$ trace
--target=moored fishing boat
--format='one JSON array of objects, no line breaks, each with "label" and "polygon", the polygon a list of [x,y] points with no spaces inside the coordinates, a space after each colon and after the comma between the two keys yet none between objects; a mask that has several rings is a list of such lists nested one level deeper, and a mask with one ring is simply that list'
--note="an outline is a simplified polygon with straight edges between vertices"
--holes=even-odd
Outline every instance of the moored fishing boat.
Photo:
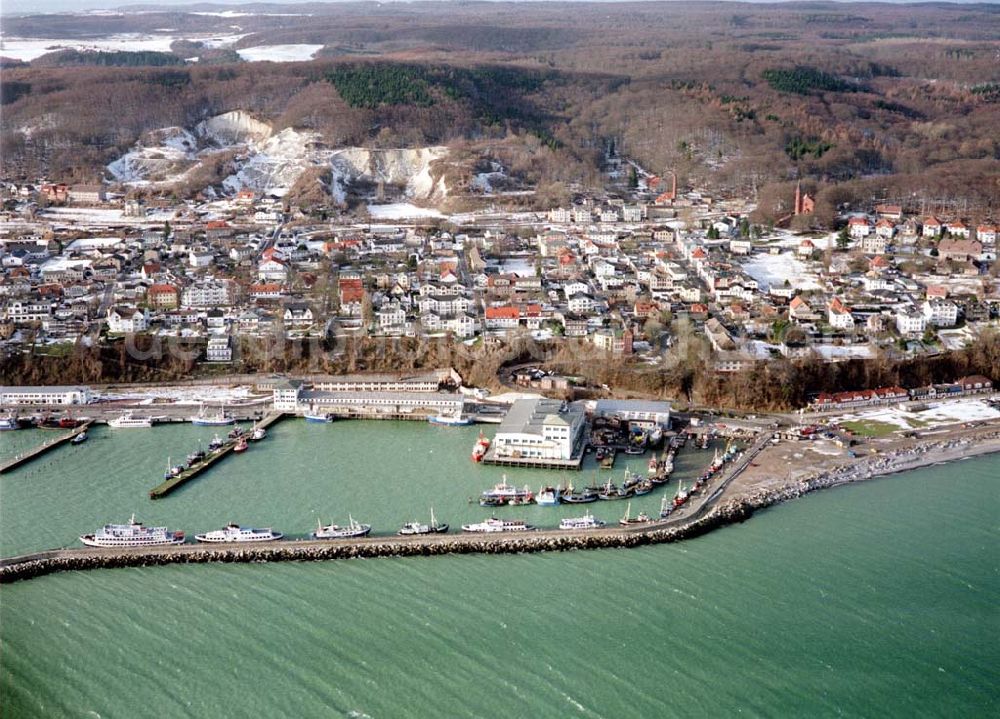
[{"label": "moored fishing boat", "polygon": [[345,526],[340,526],[335,524],[323,525],[318,521],[318,525],[316,530],[312,532],[310,536],[314,539],[337,539],[352,538],[366,536],[371,530],[371,525],[358,523],[349,514],[349,523]]},{"label": "moored fishing boat", "polygon": [[607,482],[598,493],[598,499],[606,501],[625,499],[632,495],[630,492],[613,484],[610,479]]},{"label": "moored fishing boat", "polygon": [[688,491],[684,489],[683,483],[680,483],[676,494],[673,500],[673,504],[674,508],[678,508],[686,502],[690,496]]},{"label": "moored fishing boat", "polygon": [[650,493],[654,488],[654,483],[647,478],[646,479],[642,479],[633,486],[632,490],[635,496],[642,496]]},{"label": "moored fishing boat", "polygon": [[436,519],[432,507],[431,512],[431,519],[429,524],[414,521],[405,523],[397,533],[402,536],[423,535],[437,533],[445,533],[449,530],[449,525],[445,523],[438,523]]},{"label": "moored fishing boat", "polygon": [[12,415],[7,415],[9,416],[0,417],[0,431],[16,430],[22,428],[16,416]]},{"label": "moored fishing boat", "polygon": [[482,493],[479,500],[481,506],[497,506],[525,504],[529,504],[534,501],[534,497],[527,485],[523,488],[518,488],[507,483],[506,475],[504,475],[501,483],[496,484],[493,488]]},{"label": "moored fishing boat", "polygon": [[86,441],[89,437],[87,431],[85,430],[74,436],[70,443],[74,445],[79,445]]},{"label": "moored fishing boat", "polygon": [[185,467],[182,465],[172,465],[170,458],[168,457],[167,465],[164,474],[164,479],[169,480],[175,478],[185,471]]},{"label": "moored fishing boat", "polygon": [[235,420],[226,414],[224,407],[220,407],[218,411],[213,415],[206,414],[204,405],[202,406],[197,415],[189,417],[189,421],[194,425],[199,426],[223,426],[233,424]]},{"label": "moored fishing boat", "polygon": [[267,430],[265,428],[255,425],[252,430],[250,434],[250,441],[260,441],[266,438],[267,434]]},{"label": "moored fishing boat", "polygon": [[271,541],[281,539],[284,535],[269,528],[262,529],[244,528],[235,523],[230,523],[221,529],[195,535],[196,541],[206,543],[239,543]]},{"label": "moored fishing boat", "polygon": [[471,455],[474,462],[481,462],[491,444],[490,440],[486,437],[481,430]]},{"label": "moored fishing boat", "polygon": [[214,452],[224,447],[225,443],[217,434],[213,436],[213,438],[208,445],[208,449],[210,452]]},{"label": "moored fishing boat", "polygon": [[569,518],[563,518],[560,522],[559,529],[566,530],[577,530],[594,529],[604,527],[606,523],[604,521],[596,519],[592,514],[588,513],[581,517]]},{"label": "moored fishing boat", "polygon": [[462,525],[462,530],[471,533],[491,533],[508,532],[531,531],[535,528],[527,524],[522,520],[514,520],[500,519],[493,517],[480,523],[475,523]]},{"label": "moored fishing boat", "polygon": [[233,448],[234,453],[241,453],[245,452],[248,448],[248,444],[247,440],[245,436],[240,436]]},{"label": "moored fishing boat", "polygon": [[535,497],[535,502],[540,506],[554,506],[560,503],[561,490],[550,486],[545,486],[540,488],[539,492]]},{"label": "moored fishing boat", "polygon": [[631,503],[629,503],[627,507],[626,512],[619,521],[619,524],[623,526],[628,526],[647,523],[651,521],[649,517],[644,512],[640,512],[636,517],[631,517],[630,511]]},{"label": "moored fishing boat", "polygon": [[95,547],[117,547],[121,548],[160,545],[173,545],[183,543],[185,538],[184,531],[170,531],[165,527],[144,527],[142,523],[136,522],[134,513],[127,524],[122,525],[108,524],[103,527],[93,534],[83,535],[79,538],[84,545]]},{"label": "moored fishing boat", "polygon": [[109,427],[117,429],[126,428],[152,428],[152,419],[149,417],[138,417],[130,410],[126,410],[118,417],[107,421]]},{"label": "moored fishing boat", "polygon": [[659,515],[661,519],[666,518],[670,515],[673,510],[673,506],[670,501],[668,495],[664,494],[661,501],[661,506]]},{"label": "moored fishing boat", "polygon": [[333,415],[329,413],[307,413],[303,415],[307,422],[314,423],[331,423],[333,420]]}]

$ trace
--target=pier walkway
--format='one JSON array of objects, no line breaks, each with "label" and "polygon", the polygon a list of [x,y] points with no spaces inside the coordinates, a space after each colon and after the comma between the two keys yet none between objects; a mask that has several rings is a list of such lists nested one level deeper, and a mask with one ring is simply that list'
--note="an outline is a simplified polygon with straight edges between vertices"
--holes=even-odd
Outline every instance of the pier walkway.
[{"label": "pier walkway", "polygon": [[39,445],[0,464],[0,475],[12,471],[40,457],[50,451],[69,442],[77,436],[89,429],[94,420],[88,420],[78,427]]},{"label": "pier walkway", "polygon": [[[175,477],[167,479],[159,485],[149,491],[150,499],[161,499],[182,485],[195,478],[233,452],[238,441],[229,439],[222,448],[209,454],[199,463],[183,471]],[[266,429],[284,417],[284,413],[272,413],[257,423],[257,426]]]}]

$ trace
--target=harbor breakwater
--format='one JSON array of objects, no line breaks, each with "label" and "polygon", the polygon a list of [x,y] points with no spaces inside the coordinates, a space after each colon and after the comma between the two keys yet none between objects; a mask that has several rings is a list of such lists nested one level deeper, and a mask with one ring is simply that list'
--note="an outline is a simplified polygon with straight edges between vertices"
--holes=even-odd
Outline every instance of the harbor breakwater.
[{"label": "harbor breakwater", "polygon": [[94,569],[159,566],[168,564],[251,563],[283,561],[313,561],[391,557],[437,556],[448,554],[506,554],[616,548],[624,549],[678,541],[700,536],[717,528],[749,519],[755,511],[822,489],[993,452],[1000,451],[1000,431],[993,431],[976,436],[931,442],[862,459],[826,470],[811,472],[789,483],[719,499],[718,503],[700,508],[690,519],[661,521],[634,528],[574,531],[547,531],[489,536],[465,534],[412,537],[373,537],[333,542],[326,540],[291,540],[248,546],[187,545],[127,550],[81,548],[56,550],[0,560],[0,583],[8,583],[56,572]]}]

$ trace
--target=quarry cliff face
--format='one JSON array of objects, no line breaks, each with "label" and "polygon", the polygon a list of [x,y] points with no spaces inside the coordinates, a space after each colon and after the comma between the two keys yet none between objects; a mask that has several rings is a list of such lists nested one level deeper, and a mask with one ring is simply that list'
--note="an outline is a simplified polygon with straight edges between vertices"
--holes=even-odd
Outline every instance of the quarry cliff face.
[{"label": "quarry cliff face", "polygon": [[[114,180],[130,186],[162,188],[201,180],[205,185],[188,189],[230,196],[245,188],[282,197],[308,168],[319,168],[324,187],[335,203],[346,203],[349,195],[371,191],[372,187],[417,202],[432,202],[444,199],[448,193],[442,166],[449,157],[449,149],[442,146],[386,149],[373,149],[361,147],[328,147],[317,132],[290,128],[275,132],[272,126],[244,111],[233,111],[207,119],[192,128],[168,127],[147,133],[130,151],[107,166],[107,171]],[[217,178],[199,170],[220,160],[221,153],[227,153],[227,172]]]}]

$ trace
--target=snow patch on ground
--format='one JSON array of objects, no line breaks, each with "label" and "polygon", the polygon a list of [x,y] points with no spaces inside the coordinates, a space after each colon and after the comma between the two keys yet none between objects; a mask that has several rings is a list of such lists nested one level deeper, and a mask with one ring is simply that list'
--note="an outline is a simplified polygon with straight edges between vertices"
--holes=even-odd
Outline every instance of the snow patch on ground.
[{"label": "snow patch on ground", "polygon": [[321,49],[324,45],[300,44],[279,45],[258,46],[236,50],[241,58],[250,62],[264,61],[279,62],[309,61],[315,53]]},{"label": "snow patch on ground", "polygon": [[384,220],[391,219],[434,218],[444,217],[444,215],[434,208],[424,208],[408,203],[393,203],[389,204],[375,205],[370,204],[367,208],[370,216],[374,219]]},{"label": "snow patch on ground", "polygon": [[897,407],[873,409],[845,415],[835,418],[837,422],[852,421],[872,421],[893,425],[905,430],[927,428],[960,423],[995,419],[1000,418],[1000,411],[982,400],[965,400],[929,403],[928,408],[922,411],[910,412]]},{"label": "snow patch on ground", "polygon": [[804,263],[796,258],[790,253],[782,253],[777,255],[765,254],[756,254],[742,264],[742,269],[760,284],[762,288],[769,288],[773,286],[783,286],[787,279],[793,289],[810,290],[821,289],[817,276],[809,271]]},{"label": "snow patch on ground", "polygon": [[179,37],[173,36],[158,36],[134,34],[121,34],[99,39],[76,40],[72,39],[4,38],[0,42],[0,56],[28,62],[50,52],[69,49],[100,51],[147,51],[170,52],[170,46]]}]

